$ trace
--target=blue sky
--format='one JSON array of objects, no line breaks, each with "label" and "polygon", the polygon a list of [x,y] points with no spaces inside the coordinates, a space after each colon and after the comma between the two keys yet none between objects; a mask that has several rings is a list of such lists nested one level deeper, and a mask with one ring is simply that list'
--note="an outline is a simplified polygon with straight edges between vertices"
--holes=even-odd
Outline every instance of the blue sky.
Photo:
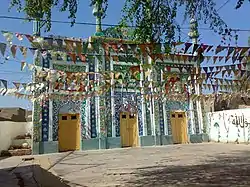
[{"label": "blue sky", "polygon": [[[222,17],[231,28],[250,29],[249,14],[250,7],[250,3],[246,2],[243,7],[239,10],[235,10],[234,7],[237,0],[232,0],[220,10],[220,14]],[[56,23],[52,25],[51,33],[42,33],[42,35],[47,35],[49,34],[66,36],[79,37],[85,38],[92,35],[95,31],[95,26],[81,25],[75,25],[74,27],[70,27],[70,25],[64,24],[58,24]],[[22,72],[20,70],[20,63],[11,60],[3,64],[0,64],[0,79],[4,79],[9,81],[12,87],[11,82],[15,81],[22,82],[29,82],[31,79],[31,75],[28,71]],[[32,23],[25,22],[18,20],[0,19],[0,30],[5,30],[15,32],[32,34]],[[124,0],[110,0],[108,9],[107,16],[102,22],[108,24],[117,24],[122,16],[121,11],[123,4]],[[89,2],[85,0],[80,0],[80,3],[77,16],[77,22],[88,22],[95,23],[95,19],[92,15],[92,9],[88,6]],[[31,108],[31,103],[26,100],[18,99],[11,97],[4,96],[0,96],[0,107],[16,107]],[[202,43],[217,45],[221,44],[220,43],[221,37],[211,31],[205,30],[200,30],[200,39]],[[24,15],[21,13],[17,13],[14,9],[8,12],[8,8],[9,0],[2,0],[0,8],[0,15],[15,16],[20,17]],[[238,32],[239,37],[238,44],[240,46],[247,46],[248,36],[250,36],[250,32]],[[60,13],[55,9],[52,16],[54,20],[68,21],[67,17],[67,13]],[[182,30],[182,38],[183,42],[188,40],[187,34],[188,30]],[[216,0],[218,8],[226,2],[226,0]],[[182,23],[183,19],[180,11],[180,15],[178,18],[178,23]],[[0,42],[5,42],[3,36],[0,36]],[[23,60],[21,56],[19,55],[16,60],[19,61]],[[202,24],[198,25],[203,28],[209,26]],[[183,27],[188,27],[188,22],[185,22]],[[236,44],[233,40],[232,45]],[[3,60],[0,56],[0,62]]]}]

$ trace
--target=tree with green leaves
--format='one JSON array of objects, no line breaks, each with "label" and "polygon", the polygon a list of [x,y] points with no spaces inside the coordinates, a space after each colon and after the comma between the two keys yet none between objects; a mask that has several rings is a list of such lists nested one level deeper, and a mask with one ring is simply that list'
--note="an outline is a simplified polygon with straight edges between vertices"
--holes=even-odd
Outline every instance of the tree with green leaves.
[{"label": "tree with green leaves", "polygon": [[[184,9],[184,19],[194,16],[198,20],[210,25],[209,27],[220,34],[230,35],[230,29],[227,29],[227,25],[220,17],[215,5],[216,5],[215,0],[126,0],[123,11],[124,15],[120,23],[120,27],[126,27],[131,24],[134,26],[134,39],[142,41],[170,41],[174,39],[175,33],[179,25],[175,20],[179,11],[180,10]],[[16,7],[18,11],[23,11],[28,19],[44,20],[47,32],[51,29],[51,24],[52,8],[59,7],[60,12],[69,11],[69,16],[67,17],[71,20],[71,24],[74,25],[78,8],[79,0],[11,0],[10,8]],[[108,6],[108,0],[90,0],[90,6],[98,7],[96,8],[100,11],[102,20],[105,17]],[[244,0],[235,0],[237,9],[241,7],[246,1]],[[98,18],[100,24],[100,14]]]},{"label": "tree with green leaves", "polygon": [[162,40],[167,42],[174,39],[176,29],[178,28],[179,24],[175,21],[177,16],[178,11],[182,8],[184,9],[184,21],[186,18],[195,17],[198,21],[202,21],[210,26],[214,31],[222,33],[227,26],[225,22],[221,19],[218,13],[215,8],[215,4],[214,0],[155,0],[127,0],[123,9],[124,15],[123,19],[121,23],[123,24],[129,23],[135,26],[135,38],[142,41],[162,41]]},{"label": "tree with green leaves", "polygon": [[133,37],[134,29],[130,27],[112,26],[114,27],[109,27],[104,30],[103,31],[104,36],[110,38],[115,38],[128,40],[132,40],[135,38]]},{"label": "tree with green leaves", "polygon": [[[237,9],[242,7],[242,5],[247,1],[245,0],[238,0],[237,3],[237,4],[235,8]],[[250,3],[250,0],[248,0],[249,1]]]},{"label": "tree with green leaves", "polygon": [[[76,15],[78,10],[79,0],[11,0],[9,9],[16,7],[19,12],[24,12],[26,17],[29,19],[34,20],[34,19],[39,21],[43,20],[46,26],[45,31],[50,31],[51,27],[52,9],[56,7],[57,9],[58,7],[60,12],[66,12],[66,10],[69,14],[68,18],[71,20],[71,25],[73,26],[75,22],[76,18]],[[90,6],[93,6],[97,4],[100,4],[103,12],[102,17],[103,18],[104,18],[106,14],[105,13],[107,9],[108,5],[108,0],[90,0]]]}]

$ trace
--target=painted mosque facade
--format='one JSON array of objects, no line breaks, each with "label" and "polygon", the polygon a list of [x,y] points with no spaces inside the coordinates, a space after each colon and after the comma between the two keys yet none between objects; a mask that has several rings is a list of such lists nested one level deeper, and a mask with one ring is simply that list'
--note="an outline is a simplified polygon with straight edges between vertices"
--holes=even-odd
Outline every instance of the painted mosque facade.
[{"label": "painted mosque facade", "polygon": [[[163,100],[152,97],[148,99],[142,93],[137,84],[126,89],[120,86],[114,87],[100,96],[88,97],[84,100],[58,99],[50,99],[39,103],[35,102],[33,143],[33,154],[72,150],[105,149],[115,148],[140,146],[161,145],[165,145],[174,143],[171,121],[174,111],[180,111],[185,112],[186,118],[186,131],[189,136],[188,141],[195,142],[202,141],[202,126],[197,117],[199,109],[196,107],[196,103],[192,101],[187,97],[185,101],[174,101],[170,99]],[[131,67],[138,67],[138,62],[128,61],[109,59],[97,55],[89,58],[87,62],[83,64],[78,58],[75,64],[70,63],[59,59],[52,58],[48,52],[47,55],[42,55],[41,65],[44,67],[67,72],[91,72],[114,71],[120,71],[124,75],[124,79],[131,79]],[[165,67],[171,67],[171,72],[175,71],[179,77],[189,74],[191,69],[195,66],[195,62],[178,63],[174,63],[169,60],[157,61],[157,68],[154,70],[152,79],[156,82],[162,82],[162,72],[167,71]],[[88,81],[95,81],[98,76],[89,76]],[[140,76],[140,82],[147,81],[142,73]],[[67,61],[72,61],[69,55]],[[164,91],[167,88],[161,87]],[[104,50],[100,50],[102,55]]]}]

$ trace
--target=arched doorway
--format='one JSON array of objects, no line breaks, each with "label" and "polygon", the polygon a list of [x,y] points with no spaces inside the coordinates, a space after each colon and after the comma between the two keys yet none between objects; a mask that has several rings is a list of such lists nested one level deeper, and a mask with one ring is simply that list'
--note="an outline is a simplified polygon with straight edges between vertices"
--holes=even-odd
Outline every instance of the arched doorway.
[{"label": "arched doorway", "polygon": [[129,106],[125,108],[123,108],[120,112],[120,129],[121,143],[122,147],[137,147],[138,145],[138,118],[137,109],[136,111],[134,107],[132,109],[131,107],[133,106]]},{"label": "arched doorway", "polygon": [[70,107],[67,105],[65,105],[60,109],[59,114],[58,133],[58,140],[59,148],[59,152],[70,151],[80,150],[80,143],[81,139],[80,134],[80,125],[81,123],[79,111],[77,114],[77,111],[72,111],[72,108],[68,108]]}]

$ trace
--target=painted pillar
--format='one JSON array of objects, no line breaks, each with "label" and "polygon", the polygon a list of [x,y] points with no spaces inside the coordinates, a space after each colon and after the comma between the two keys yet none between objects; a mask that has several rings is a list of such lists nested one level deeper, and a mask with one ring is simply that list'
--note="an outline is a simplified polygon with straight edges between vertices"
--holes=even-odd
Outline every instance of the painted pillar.
[{"label": "painted pillar", "polygon": [[[50,139],[49,136],[49,134],[52,134],[50,126],[52,126],[51,119],[50,121],[50,117],[51,111],[50,113],[51,107],[50,109],[51,105],[49,100],[43,100],[41,104],[43,105],[39,107],[38,103],[34,102],[33,105],[33,124],[36,117],[36,113],[39,111],[41,111],[41,123],[42,124],[38,123],[40,126],[39,133],[41,136],[41,138],[39,138],[39,141],[44,142],[51,140],[52,140],[52,135]],[[50,68],[50,57],[51,59],[50,53],[49,55],[47,51],[37,51],[37,56],[38,60],[40,57],[40,62],[39,62],[35,60],[35,65],[38,65],[46,68]],[[33,35],[36,36],[40,36],[41,34],[41,30],[42,24],[40,20],[35,20],[33,23]],[[41,143],[39,145],[39,154],[44,153],[44,145],[45,144]],[[49,85],[45,85],[47,86],[41,91],[45,92],[49,92]],[[33,81],[36,82],[38,81],[36,77],[36,75],[34,72],[33,77]]]},{"label": "painted pillar", "polygon": [[150,104],[150,103],[146,98],[144,106],[145,107],[146,119],[146,126],[147,132],[146,136],[150,136],[152,135],[151,120]]},{"label": "painted pillar", "polygon": [[[95,110],[96,116],[95,114],[96,120],[96,126],[97,136],[99,140],[99,149],[101,149],[101,140],[102,136],[101,127],[101,117],[102,115],[100,109],[100,104],[102,101],[102,100],[98,94],[95,98]],[[98,71],[102,69],[102,64],[100,63],[104,61],[99,62],[98,58],[96,58],[94,59],[95,67],[95,72],[100,72]],[[94,83],[94,88],[97,87],[97,89],[100,85],[100,76],[97,74],[95,74],[94,80],[98,82]],[[99,46],[97,46],[95,40],[94,42],[92,45],[93,45],[99,49]],[[99,55],[99,50],[96,50],[96,55]]]},{"label": "painted pillar", "polygon": [[[53,141],[53,100],[51,99],[49,99],[49,128],[48,132],[49,130],[48,134],[49,138],[48,140],[51,141]],[[50,69],[53,69],[53,64],[51,54],[49,54],[50,61],[49,66]],[[53,92],[52,91],[52,85],[53,84],[49,83],[49,93]]]},{"label": "painted pillar", "polygon": [[141,101],[142,115],[142,120],[143,132],[143,136],[147,136],[148,132],[147,134],[146,118],[146,116],[144,115],[146,112],[145,104],[144,93],[144,89],[143,85],[144,77],[143,79],[144,75],[143,70],[142,64],[143,66],[143,58],[141,58],[140,71],[140,97]]},{"label": "painted pillar", "polygon": [[[49,133],[50,126],[52,126],[52,123],[50,123],[50,106],[50,102],[49,100],[45,100],[41,102],[43,102],[42,109],[42,142],[45,142],[49,140],[49,134],[52,134],[52,132]],[[50,56],[47,51],[42,53],[42,67],[49,68],[50,68]],[[47,85],[44,91],[49,92],[49,85]]]},{"label": "painted pillar", "polygon": [[[82,140],[91,138],[91,112],[90,110],[91,106],[91,101],[90,103],[91,98],[89,97],[82,99],[81,110],[81,119],[84,123],[84,127],[82,124],[81,134],[82,132],[81,138],[82,136]],[[87,79],[85,83],[87,86],[86,90],[88,91],[89,89],[89,76],[86,76]],[[88,62],[85,67],[85,72],[88,73],[90,69],[89,64]],[[87,43],[83,42],[83,46],[87,45],[85,44]],[[83,111],[84,109],[84,113]]]},{"label": "painted pillar", "polygon": [[[90,100],[90,120],[91,124],[90,129],[90,134],[91,138],[95,138],[97,137],[96,120],[96,102],[95,97],[91,97]],[[89,72],[94,72],[95,70],[95,58],[93,57],[89,57]],[[89,76],[89,81],[94,81],[95,79],[95,75],[91,74]]]},{"label": "painted pillar", "polygon": [[[33,130],[33,150],[37,155],[38,151],[39,150],[35,150],[36,148],[34,147],[35,143],[41,142],[42,136],[41,129],[42,131],[41,123],[40,118],[41,120],[41,112],[42,108],[41,107],[41,103],[37,100],[33,102],[32,114]],[[35,51],[34,58],[34,63],[36,66],[40,66],[41,64],[41,59],[40,52],[38,49]],[[34,74],[32,76],[33,82],[38,82],[38,77],[37,79],[36,74],[34,71]],[[35,95],[40,93],[34,92],[34,96]],[[39,151],[39,153],[43,153],[41,152]],[[39,145],[40,147],[40,144]],[[40,151],[40,148],[39,149]]]},{"label": "painted pillar", "polygon": [[[105,104],[104,102],[105,110],[104,108],[105,114],[104,112],[105,117],[105,121],[106,137],[116,137],[116,126],[113,116],[115,116],[115,112],[114,95],[114,89],[111,85],[111,87],[110,91],[107,92],[103,95],[105,96],[104,100]],[[106,58],[104,49],[103,52],[103,58],[102,56],[103,62],[103,70],[109,72],[113,70],[113,62],[110,57],[110,56]],[[112,85],[113,81],[114,81],[112,77],[111,80],[110,84]],[[107,143],[106,144],[107,146]]]},{"label": "painted pillar", "polygon": [[[147,97],[147,99],[145,101],[145,105],[146,119],[147,135],[147,136],[151,136],[154,135],[154,126],[153,122],[154,124],[153,115],[153,107],[152,102],[153,104],[153,99],[151,99],[151,97]],[[149,84],[150,80],[150,76],[147,77],[147,79],[144,75],[144,83],[148,82]],[[149,96],[150,92],[148,91],[151,89],[146,89],[144,93],[145,94],[148,96]],[[145,60],[146,62],[144,63],[150,63],[148,57],[146,57]]]},{"label": "painted pillar", "polygon": [[[160,134],[161,136],[166,134],[164,133],[166,132],[165,129],[166,124],[164,120],[164,109],[163,100],[159,98],[158,102],[159,112],[159,118]],[[162,81],[163,79],[162,75],[162,71],[160,67],[157,71],[157,82],[161,85],[162,85]],[[159,89],[158,94],[162,94],[162,90],[160,90]]]},{"label": "painted pillar", "polygon": [[[111,116],[110,121],[107,121],[108,125],[107,123],[108,135],[106,136],[111,137],[116,137],[116,125],[115,120],[116,122],[115,117],[115,93],[114,89],[116,89],[111,85],[114,85],[115,81],[114,83],[114,78],[112,75],[111,79],[111,83],[110,98],[111,96],[110,100],[110,104],[108,101],[107,103],[111,109]],[[112,65],[114,65],[113,60],[111,60],[110,65],[110,71],[113,71],[114,70],[114,66]],[[106,66],[107,71],[108,69],[108,67]],[[107,66],[108,64],[106,63]]]},{"label": "painted pillar", "polygon": [[[98,96],[91,100],[91,109],[90,107],[91,115],[91,138],[96,138],[98,134],[99,140],[101,137],[101,125],[104,125],[100,123],[100,107],[99,109],[100,103],[100,97]],[[96,18],[96,31],[95,35],[97,36],[104,35],[102,34],[101,23],[101,19],[103,14],[102,9],[102,5],[98,0],[93,6],[93,10],[92,12],[93,14]],[[94,66],[93,64],[91,68],[93,73],[93,71],[97,72],[99,68],[98,66],[99,62],[98,63],[98,58],[94,57]],[[96,75],[95,75],[92,80],[96,80]],[[96,54],[99,55],[99,51],[98,49],[98,53],[96,50]],[[97,133],[93,131],[95,128],[97,132]],[[100,140],[99,142],[99,149],[100,147]],[[94,44],[91,45],[95,45],[95,42]],[[102,100],[101,103],[102,105]],[[98,48],[99,49],[99,45]],[[97,126],[97,130],[96,128]],[[93,119],[94,118],[96,119]]]},{"label": "painted pillar", "polygon": [[[148,81],[151,83],[149,84],[150,90],[150,95],[151,93],[149,105],[150,107],[150,115],[151,131],[151,135],[154,136],[154,143],[156,146],[157,142],[157,138],[156,136],[158,135],[156,131],[156,127],[155,114],[155,100],[153,94],[154,94],[153,89],[153,85],[152,81],[154,80],[153,73],[153,66],[150,70],[151,72],[149,76],[148,77]],[[151,57],[148,56],[148,64],[152,64],[152,60]]]},{"label": "painted pillar", "polygon": [[169,125],[168,120],[169,122],[166,108],[167,103],[166,99],[164,99],[163,104],[163,112],[164,126],[164,131],[165,131],[164,135],[170,135],[169,132],[169,128],[168,127]]},{"label": "painted pillar", "polygon": [[[40,101],[34,101],[33,103],[32,114],[33,132],[33,142],[32,149],[33,153],[38,154],[36,153],[42,154],[43,152],[43,147],[41,146],[42,134],[41,132],[42,128],[40,119],[41,117],[41,112],[42,108],[41,107],[41,103],[38,102]],[[33,35],[36,36],[40,36],[40,21],[36,21],[38,20],[34,21],[33,22]],[[40,50],[37,49],[35,52],[33,61],[34,65],[39,66],[41,65],[41,61]],[[34,70],[32,77],[33,82],[35,83],[39,80],[38,79],[36,76],[36,70]],[[39,147],[35,147],[35,143],[39,143]],[[40,93],[37,93],[35,90],[34,95],[35,96]]]},{"label": "painted pillar", "polygon": [[[153,102],[154,106],[154,115],[155,131],[155,135],[157,136],[161,135],[160,120],[160,104],[159,100],[154,97],[157,96],[159,94],[157,90],[154,90],[154,86],[152,89],[153,93],[154,103]],[[153,81],[157,81],[159,84],[160,80],[160,75],[158,71],[159,71],[158,69],[160,68],[156,67],[155,67],[152,72],[152,76],[151,80]],[[156,84],[154,83],[153,83],[152,86]]]},{"label": "painted pillar", "polygon": [[[115,124],[113,119],[112,121],[114,114],[114,105],[110,103],[114,103],[114,97],[113,99],[114,92],[112,87],[110,90],[110,91],[104,93],[100,98],[99,107],[100,105],[100,119],[101,133],[103,137],[114,137],[116,136],[115,131]],[[100,56],[96,58],[100,60],[99,61],[98,71],[105,71],[110,72],[110,71],[113,67],[112,62],[113,64],[112,60],[109,59],[111,58],[105,55],[109,55],[104,52],[104,48],[102,48],[101,52],[97,55],[101,55]],[[104,82],[101,84],[107,86],[107,82]],[[111,81],[112,82],[113,82],[112,78]]]}]

